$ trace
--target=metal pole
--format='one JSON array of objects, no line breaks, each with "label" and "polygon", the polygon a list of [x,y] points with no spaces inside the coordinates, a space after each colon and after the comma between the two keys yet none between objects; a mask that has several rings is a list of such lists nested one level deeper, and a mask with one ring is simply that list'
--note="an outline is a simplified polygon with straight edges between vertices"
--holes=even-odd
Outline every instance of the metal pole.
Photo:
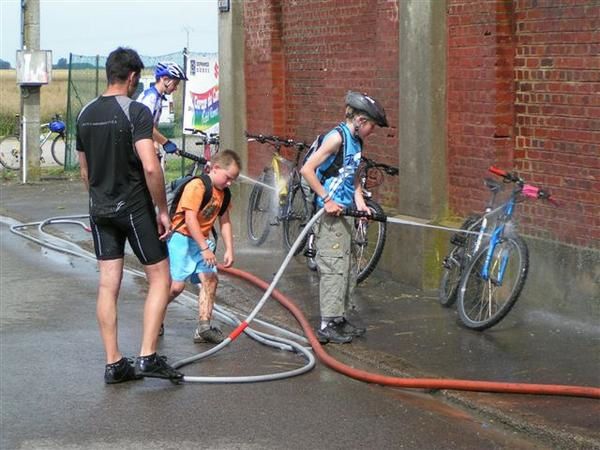
[{"label": "metal pole", "polygon": [[22,146],[22,156],[21,160],[22,172],[22,183],[25,184],[27,183],[27,142],[27,135],[26,131],[27,127],[26,124],[27,120],[25,116],[21,116],[21,125],[20,123],[21,128]]},{"label": "metal pole", "polygon": [[[23,120],[22,147],[21,149],[23,166],[28,166],[25,179],[32,181],[39,181],[41,177],[39,138],[40,134],[40,86],[22,86],[21,91],[21,107]],[[40,0],[23,0],[22,5],[23,41],[23,49],[32,50],[39,50],[40,42]],[[24,148],[26,144],[29,148]]]},{"label": "metal pole", "polygon": [[[185,114],[186,89],[186,82],[184,79],[183,84],[183,94],[181,114],[182,120],[182,149],[186,151],[186,135],[184,130]],[[183,49],[183,64],[184,70],[187,76],[188,70],[188,52],[187,47]],[[185,167],[184,158],[181,158],[181,175],[183,176],[185,171]]]},{"label": "metal pole", "polygon": [[71,135],[72,131],[71,127],[74,122],[71,117],[73,113],[71,104],[72,74],[72,66],[73,54],[69,52],[69,67],[68,72],[67,95],[67,108],[66,127],[67,125],[65,140],[65,152],[64,169],[70,169],[73,165],[71,159],[71,153],[70,149]]}]

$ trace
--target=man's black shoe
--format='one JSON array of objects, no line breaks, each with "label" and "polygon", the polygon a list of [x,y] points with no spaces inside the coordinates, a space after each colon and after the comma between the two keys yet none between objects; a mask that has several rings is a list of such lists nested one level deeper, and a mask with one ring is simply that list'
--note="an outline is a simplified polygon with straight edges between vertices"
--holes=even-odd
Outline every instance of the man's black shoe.
[{"label": "man's black shoe", "polygon": [[142,377],[136,374],[132,360],[124,357],[118,361],[110,364],[106,364],[104,378],[106,384],[112,384],[141,379]]},{"label": "man's black shoe", "polygon": [[363,336],[366,332],[366,328],[356,326],[349,322],[346,318],[342,318],[341,320],[336,323],[343,334],[352,336],[357,337]]},{"label": "man's black shoe", "polygon": [[330,321],[324,329],[319,329],[316,334],[318,339],[321,344],[333,343],[338,344],[350,343],[352,340],[352,335],[346,334],[343,333],[340,326],[336,323],[334,321]]},{"label": "man's black shoe", "polygon": [[138,375],[145,377],[169,379],[170,380],[181,380],[184,375],[169,365],[166,361],[166,357],[157,355],[158,354],[154,353],[147,356],[140,356],[136,359],[135,370]]}]

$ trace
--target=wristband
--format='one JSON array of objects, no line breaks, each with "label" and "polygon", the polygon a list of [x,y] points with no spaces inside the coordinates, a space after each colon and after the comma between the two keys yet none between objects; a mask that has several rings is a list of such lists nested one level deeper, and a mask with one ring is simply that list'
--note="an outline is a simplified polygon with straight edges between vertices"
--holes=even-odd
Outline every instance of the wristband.
[{"label": "wristband", "polygon": [[167,153],[174,153],[178,150],[176,144],[169,140],[167,140],[163,145],[163,150]]},{"label": "wristband", "polygon": [[208,248],[210,247],[203,248],[200,247],[201,252],[203,252],[210,249]]},{"label": "wristband", "polygon": [[331,200],[331,195],[328,193],[325,194],[327,195],[322,196],[321,199],[323,202],[324,203],[325,203],[330,200]]}]

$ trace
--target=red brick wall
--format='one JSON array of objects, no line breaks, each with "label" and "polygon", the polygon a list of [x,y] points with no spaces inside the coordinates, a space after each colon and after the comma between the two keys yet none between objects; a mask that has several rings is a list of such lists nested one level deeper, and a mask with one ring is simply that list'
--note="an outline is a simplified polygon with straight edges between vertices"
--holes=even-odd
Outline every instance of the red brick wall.
[{"label": "red brick wall", "polygon": [[[482,180],[490,164],[518,171],[528,181],[549,188],[562,204],[559,210],[538,201],[519,205],[518,213],[524,233],[597,249],[600,245],[600,40],[598,36],[600,5],[599,0],[447,0],[447,156],[449,205],[451,214],[461,215],[481,210],[487,196]],[[365,145],[365,154],[392,164],[398,164],[398,84],[398,0],[305,0],[301,1],[245,0],[244,5],[246,52],[247,123],[250,131],[283,135],[308,141],[343,119],[343,96],[348,89],[366,90],[385,104],[392,128],[378,131]],[[249,173],[255,175],[268,163],[270,154],[267,147],[250,143]],[[389,209],[397,204],[396,183],[388,178],[378,197]]]},{"label": "red brick wall", "polygon": [[516,80],[516,124],[515,167],[525,179],[548,187],[562,204],[558,210],[534,201],[524,207],[523,223],[528,234],[559,239],[568,243],[599,248],[600,244],[600,32],[600,2],[576,0],[515,0],[515,16],[517,21],[515,70]]},{"label": "red brick wall", "polygon": [[[276,134],[311,142],[316,135],[333,127],[344,118],[344,98],[346,91],[351,89],[365,91],[382,101],[392,125],[389,129],[376,131],[365,144],[365,154],[391,164],[398,165],[396,129],[398,94],[398,10],[396,1],[376,0],[305,0],[296,2],[272,0],[248,0],[243,3],[246,35],[246,54],[247,124],[249,131]],[[249,144],[250,173],[255,176],[269,160],[268,146]],[[395,182],[389,181],[380,190],[380,199],[391,205],[396,203]],[[285,81],[275,85],[274,66],[283,73]],[[284,114],[274,114],[273,102],[281,103]]]},{"label": "red brick wall", "polygon": [[509,2],[502,0],[448,0],[447,32],[447,161],[450,207],[452,212],[464,215],[469,212],[482,210],[486,193],[481,178],[491,163],[509,169],[512,165],[514,103],[513,70],[514,41],[512,37],[512,15]]},{"label": "red brick wall", "polygon": [[600,2],[593,0],[448,0],[448,168],[451,211],[460,215],[479,209],[485,197],[480,181],[487,166],[493,163],[505,168],[514,169],[528,182],[548,188],[561,204],[559,209],[535,200],[519,205],[518,215],[524,233],[573,244],[596,248],[600,247],[600,61],[599,51]]}]

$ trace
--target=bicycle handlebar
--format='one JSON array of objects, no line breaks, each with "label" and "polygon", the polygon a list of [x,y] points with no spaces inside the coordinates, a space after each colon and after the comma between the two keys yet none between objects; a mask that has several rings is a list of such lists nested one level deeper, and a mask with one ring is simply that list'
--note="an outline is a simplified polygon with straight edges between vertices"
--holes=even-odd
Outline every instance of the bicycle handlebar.
[{"label": "bicycle handlebar", "polygon": [[362,160],[366,163],[367,169],[372,168],[378,168],[384,170],[385,173],[392,176],[397,176],[399,173],[399,169],[396,167],[391,166],[383,163],[379,163],[371,159],[366,158],[362,156]]},{"label": "bicycle handlebar", "polygon": [[186,158],[201,164],[206,164],[207,160],[204,158],[185,151],[183,150],[177,150],[176,154],[184,158]]},{"label": "bicycle handlebar", "polygon": [[245,135],[248,141],[254,141],[258,142],[262,144],[268,143],[275,146],[282,146],[290,148],[296,148],[296,150],[301,151],[309,146],[305,143],[300,141],[295,141],[291,139],[283,139],[277,136],[271,135],[256,134],[252,134],[247,131],[246,130]]},{"label": "bicycle handlebar", "polygon": [[191,128],[185,128],[184,131],[190,131],[194,135],[201,135],[201,140],[194,145],[215,144],[219,144],[219,133],[212,133],[208,134],[204,131],[199,129]]},{"label": "bicycle handlebar", "polygon": [[344,208],[343,215],[361,218],[367,218],[376,221],[383,222],[387,222],[387,215],[371,211],[370,215],[367,211],[361,211],[351,208]]},{"label": "bicycle handlebar", "polygon": [[516,183],[521,189],[522,194],[527,197],[545,200],[549,201],[558,207],[558,202],[554,199],[548,191],[525,183],[515,172],[509,172],[491,165],[488,170],[494,174],[503,177],[508,182]]}]

